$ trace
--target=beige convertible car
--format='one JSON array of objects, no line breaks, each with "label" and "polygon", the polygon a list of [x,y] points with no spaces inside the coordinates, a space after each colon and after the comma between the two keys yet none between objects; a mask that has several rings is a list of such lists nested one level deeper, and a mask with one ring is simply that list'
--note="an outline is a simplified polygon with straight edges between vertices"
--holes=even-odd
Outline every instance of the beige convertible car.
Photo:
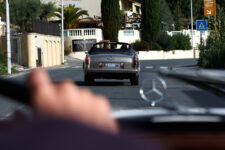
[{"label": "beige convertible car", "polygon": [[131,45],[127,43],[123,43],[115,42],[117,43],[109,42],[101,42],[94,45],[93,46],[90,51],[86,52],[86,57],[83,65],[84,73],[84,77],[85,83],[90,84],[94,82],[94,79],[130,79],[132,85],[138,85],[139,83],[139,79],[140,65],[137,53],[138,52],[134,51]]}]

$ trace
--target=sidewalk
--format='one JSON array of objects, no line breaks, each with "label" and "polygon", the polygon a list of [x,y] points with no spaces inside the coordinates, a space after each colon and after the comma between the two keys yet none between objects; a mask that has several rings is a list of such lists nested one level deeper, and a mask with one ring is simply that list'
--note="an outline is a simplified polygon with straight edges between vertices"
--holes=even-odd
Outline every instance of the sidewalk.
[{"label": "sidewalk", "polygon": [[[66,60],[65,64],[64,64],[57,66],[50,67],[46,68],[41,68],[47,71],[58,69],[61,69],[65,67],[81,66],[84,64],[82,64],[83,62],[81,60],[67,56],[65,56],[65,62]],[[20,72],[18,73],[17,73],[9,75],[0,75],[0,78],[7,79],[7,78],[11,78],[17,76],[24,75],[33,70],[38,69],[36,68],[28,68],[15,64],[14,63],[15,68]]]}]

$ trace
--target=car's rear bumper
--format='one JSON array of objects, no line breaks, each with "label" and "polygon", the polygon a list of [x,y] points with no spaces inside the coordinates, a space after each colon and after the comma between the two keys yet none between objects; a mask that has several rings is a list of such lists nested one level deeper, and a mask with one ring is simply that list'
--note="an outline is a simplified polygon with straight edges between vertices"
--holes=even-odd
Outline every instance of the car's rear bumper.
[{"label": "car's rear bumper", "polygon": [[89,68],[84,71],[87,73],[138,73],[139,71],[139,69],[97,69]]},{"label": "car's rear bumper", "polygon": [[107,70],[91,69],[87,69],[89,70],[85,70],[85,74],[87,75],[87,74],[92,77],[95,78],[112,79],[128,79],[134,76],[135,75],[137,76],[139,73],[139,69],[131,69],[115,70]]}]

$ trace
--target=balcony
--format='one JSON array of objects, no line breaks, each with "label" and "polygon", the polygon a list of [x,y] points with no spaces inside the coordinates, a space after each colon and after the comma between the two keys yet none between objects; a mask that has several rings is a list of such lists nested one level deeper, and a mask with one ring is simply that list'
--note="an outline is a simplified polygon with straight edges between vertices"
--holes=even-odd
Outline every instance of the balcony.
[{"label": "balcony", "polygon": [[102,30],[101,29],[97,29],[93,28],[91,29],[72,29],[64,30],[64,36],[67,37],[76,37],[80,38],[78,37],[84,37],[82,38],[93,36],[91,37],[96,36],[97,36],[97,34],[98,30]]}]

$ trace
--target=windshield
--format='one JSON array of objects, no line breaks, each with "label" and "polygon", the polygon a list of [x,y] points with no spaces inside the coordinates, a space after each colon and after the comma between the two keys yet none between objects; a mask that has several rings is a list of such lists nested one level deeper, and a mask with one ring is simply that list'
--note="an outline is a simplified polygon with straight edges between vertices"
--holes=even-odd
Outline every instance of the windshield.
[{"label": "windshield", "polygon": [[[79,88],[88,89],[94,93],[106,97],[113,111],[134,110],[144,110],[173,107],[178,108],[202,108],[206,109],[215,108],[225,109],[224,85],[223,78],[225,66],[225,33],[225,6],[221,0],[211,6],[217,6],[217,13],[204,11],[203,1],[194,0],[192,7],[188,0],[162,0],[148,1],[134,0],[130,1],[120,0],[86,0],[79,1],[75,0],[63,1],[63,8],[59,0],[9,0],[9,10],[5,0],[0,3],[0,79],[17,83],[26,86],[29,73],[38,68],[48,72],[52,81],[57,83],[68,80],[76,84]],[[17,108],[27,110],[22,103],[17,103],[0,91],[0,117],[4,118]],[[198,70],[209,69],[210,73],[199,76]],[[213,21],[216,13],[217,17],[217,22]],[[214,76],[217,80],[210,78]],[[218,69],[221,73],[217,74]]]},{"label": "windshield", "polygon": [[106,53],[105,54],[109,53],[126,54],[130,54],[134,53],[134,50],[130,47],[132,46],[126,43],[97,43],[99,44],[95,44],[91,49],[89,53],[92,54],[102,54]]}]

